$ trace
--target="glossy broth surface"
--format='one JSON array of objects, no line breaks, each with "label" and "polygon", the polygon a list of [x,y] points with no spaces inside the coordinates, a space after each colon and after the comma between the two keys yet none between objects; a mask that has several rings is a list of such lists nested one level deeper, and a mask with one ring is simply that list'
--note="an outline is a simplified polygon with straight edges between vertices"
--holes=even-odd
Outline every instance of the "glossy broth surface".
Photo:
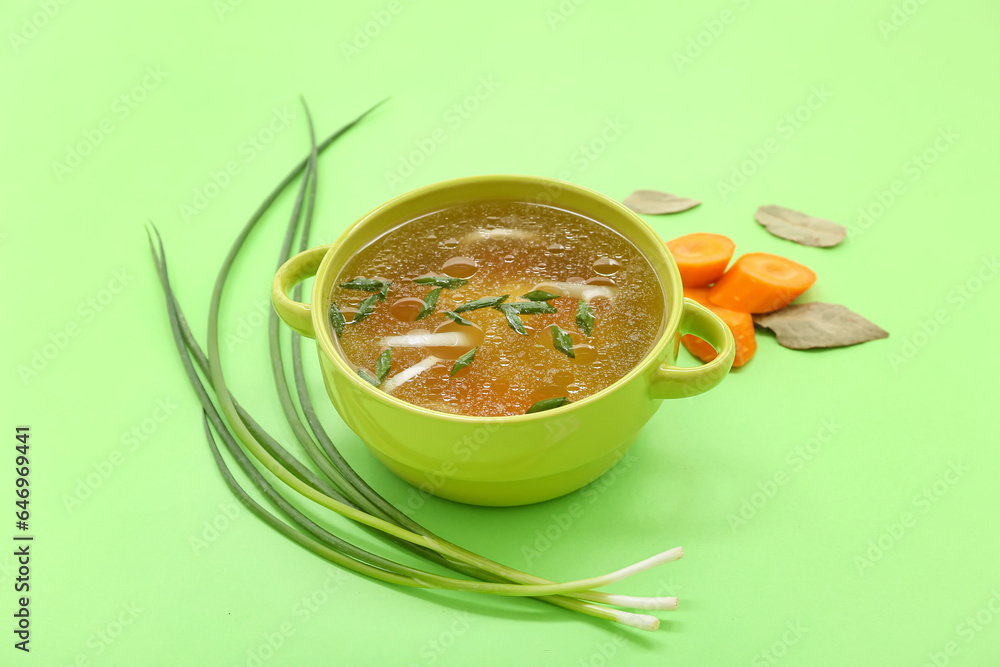
[{"label": "glossy broth surface", "polygon": [[[602,224],[568,211],[524,202],[494,201],[460,205],[408,221],[372,242],[345,264],[330,297],[348,320],[338,344],[347,361],[374,377],[378,355],[391,346],[392,364],[383,387],[396,397],[422,407],[444,412],[483,416],[522,415],[538,401],[562,396],[573,402],[608,387],[632,369],[660,336],[664,314],[662,289],[649,262],[630,242]],[[500,309],[484,308],[460,313],[472,326],[459,325],[443,314],[477,298],[510,295],[505,303],[523,302],[522,296],[537,289],[562,295],[549,301],[558,313],[520,315],[528,335],[515,332]],[[385,303],[376,303],[372,312],[357,323],[351,322],[360,302],[372,293],[339,287],[356,277],[392,281]],[[442,289],[432,314],[416,320],[433,285],[414,284],[413,279],[430,275],[468,279],[468,283],[454,289]],[[606,288],[584,292],[594,316],[593,335],[586,335],[576,322],[581,287],[567,290],[567,283]],[[571,335],[574,359],[553,344],[553,323]],[[429,346],[399,345],[398,341],[420,342],[416,335],[454,332],[446,346],[435,336]],[[476,346],[473,362],[451,377],[455,360]],[[419,371],[400,384],[394,376],[416,365]]]}]

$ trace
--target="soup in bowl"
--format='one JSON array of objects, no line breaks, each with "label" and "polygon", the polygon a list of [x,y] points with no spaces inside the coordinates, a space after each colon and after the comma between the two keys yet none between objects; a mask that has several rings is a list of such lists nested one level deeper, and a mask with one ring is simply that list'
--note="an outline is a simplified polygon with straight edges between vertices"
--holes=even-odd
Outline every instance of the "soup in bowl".
[{"label": "soup in bowl", "polygon": [[[286,262],[275,277],[271,298],[280,317],[297,332],[316,339],[327,392],[342,418],[388,468],[423,492],[474,504],[511,505],[541,501],[568,493],[596,478],[620,458],[663,399],[699,394],[721,382],[731,365],[735,350],[729,329],[709,311],[683,297],[679,273],[663,243],[640,217],[606,197],[572,184],[536,177],[486,175],[438,183],[397,197],[354,223],[336,243],[307,251]],[[674,367],[680,334],[697,334],[720,351],[715,360],[693,368]],[[297,303],[287,296],[294,284],[316,275],[309,303]]]}]

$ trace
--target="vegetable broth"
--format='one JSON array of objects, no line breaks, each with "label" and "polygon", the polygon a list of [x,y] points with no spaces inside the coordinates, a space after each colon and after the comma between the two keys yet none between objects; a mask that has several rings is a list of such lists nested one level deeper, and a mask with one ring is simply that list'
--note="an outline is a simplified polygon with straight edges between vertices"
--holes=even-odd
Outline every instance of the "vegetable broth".
[{"label": "vegetable broth", "polygon": [[[343,356],[374,384],[398,398],[429,409],[466,415],[495,416],[523,414],[540,400],[564,397],[573,402],[606,388],[632,370],[660,335],[664,314],[662,288],[650,264],[637,248],[610,228],[572,212],[525,202],[491,201],[459,205],[406,222],[373,241],[345,264],[330,297],[347,322],[338,341]],[[348,289],[341,285],[358,277],[391,282],[384,302],[379,300],[378,288]],[[509,295],[500,306],[463,310],[459,307],[480,298]],[[391,347],[391,363],[383,379],[377,377],[378,358]],[[452,375],[456,360],[467,361],[474,347],[473,360]],[[523,295],[539,291],[534,306]],[[360,305],[367,314],[352,322]],[[512,318],[506,311],[528,309]],[[453,318],[444,314],[458,309]]]}]

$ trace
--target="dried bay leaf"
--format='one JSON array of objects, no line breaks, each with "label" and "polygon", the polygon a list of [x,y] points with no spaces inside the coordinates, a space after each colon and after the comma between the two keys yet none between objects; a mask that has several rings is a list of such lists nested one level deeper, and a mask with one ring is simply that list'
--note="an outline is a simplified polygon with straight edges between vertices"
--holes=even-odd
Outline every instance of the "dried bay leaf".
[{"label": "dried bay leaf", "polygon": [[846,236],[846,228],[829,220],[813,217],[803,213],[775,205],[767,205],[758,207],[754,218],[773,235],[802,245],[818,247],[830,247],[839,244]]},{"label": "dried bay leaf", "polygon": [[779,344],[789,349],[804,349],[842,347],[888,337],[888,333],[873,323],[843,306],[820,302],[814,302],[798,305],[792,305],[771,313],[755,314],[753,318],[755,325],[772,330]]},{"label": "dried bay leaf", "polygon": [[654,215],[678,213],[698,206],[701,202],[695,199],[678,197],[672,194],[655,190],[637,190],[623,200],[624,205],[637,213]]}]

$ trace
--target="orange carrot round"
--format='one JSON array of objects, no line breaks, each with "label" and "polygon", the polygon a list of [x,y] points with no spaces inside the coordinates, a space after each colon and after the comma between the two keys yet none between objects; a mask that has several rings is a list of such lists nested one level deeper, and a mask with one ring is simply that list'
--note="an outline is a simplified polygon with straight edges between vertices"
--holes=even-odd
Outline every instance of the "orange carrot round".
[{"label": "orange carrot round", "polygon": [[808,289],[816,281],[816,274],[805,266],[782,257],[766,253],[750,253],[741,256],[710,290],[708,296],[711,302],[715,305],[745,313],[757,313],[774,311],[784,307]]},{"label": "orange carrot round", "polygon": [[682,284],[686,287],[701,287],[713,283],[722,276],[734,252],[735,243],[726,236],[708,233],[691,233],[665,243],[677,263],[682,279]]},{"label": "orange carrot round", "polygon": [[686,334],[681,337],[681,341],[685,348],[694,356],[704,362],[712,361],[717,355],[716,350],[708,343],[702,339],[691,334]]},{"label": "orange carrot round", "polygon": [[[721,318],[733,333],[736,344],[736,355],[734,360],[733,367],[738,367],[743,365],[753,357],[757,348],[754,326],[752,316],[748,313],[736,311],[714,305],[709,299],[709,288],[684,288],[684,296],[692,299],[705,306]],[[682,343],[692,354],[703,361],[710,361],[715,358],[716,352],[707,342],[691,334],[682,336]]]}]

